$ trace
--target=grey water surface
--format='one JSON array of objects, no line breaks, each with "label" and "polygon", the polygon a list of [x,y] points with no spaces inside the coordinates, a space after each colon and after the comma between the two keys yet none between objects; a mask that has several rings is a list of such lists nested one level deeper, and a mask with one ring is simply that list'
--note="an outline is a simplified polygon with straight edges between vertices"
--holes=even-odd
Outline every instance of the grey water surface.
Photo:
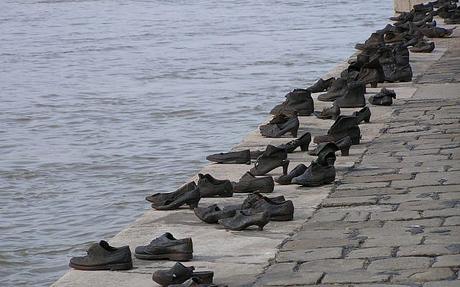
[{"label": "grey water surface", "polygon": [[112,236],[150,207],[143,198],[150,193],[171,191],[204,166],[206,154],[228,150],[264,119],[269,111],[291,89],[306,86],[354,52],[353,45],[366,39],[373,30],[383,27],[392,12],[392,0],[327,0],[279,1],[199,0],[191,1],[169,0],[72,0],[1,0],[0,5],[0,286],[48,286],[68,269],[67,264],[70,256],[82,254],[89,243]]}]

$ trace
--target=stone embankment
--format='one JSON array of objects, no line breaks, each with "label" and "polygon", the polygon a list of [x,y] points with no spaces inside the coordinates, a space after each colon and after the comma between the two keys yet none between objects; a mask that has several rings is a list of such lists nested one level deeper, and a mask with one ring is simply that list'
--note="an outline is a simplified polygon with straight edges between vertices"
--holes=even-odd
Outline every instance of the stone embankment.
[{"label": "stone embankment", "polygon": [[[275,187],[273,196],[282,195],[295,202],[295,219],[289,222],[271,222],[261,231],[250,230],[239,232],[227,231],[218,225],[208,225],[202,222],[188,209],[173,211],[149,211],[109,241],[113,246],[130,245],[132,250],[165,232],[172,232],[177,238],[192,236],[194,243],[194,259],[185,265],[193,265],[198,269],[215,271],[215,283],[233,286],[358,286],[362,287],[403,286],[441,287],[460,286],[458,271],[460,264],[460,165],[459,161],[460,143],[460,41],[457,30],[452,38],[436,40],[436,50],[430,54],[411,54],[411,63],[415,76],[413,82],[382,85],[397,91],[396,103],[391,107],[372,106],[371,123],[361,125],[363,139],[361,144],[351,148],[349,157],[338,157],[336,164],[338,174],[335,184],[317,188],[306,188],[293,185]],[[119,272],[102,271],[98,272],[70,271],[52,285],[56,287],[73,286],[156,286],[150,277],[155,270],[169,268],[175,262],[159,261],[143,261],[134,259],[134,270]],[[224,165],[212,164],[203,168],[200,173],[210,173],[217,178],[237,181],[251,167],[247,165]],[[233,149],[256,148],[263,149],[268,144],[281,144],[288,140],[263,138],[255,130]],[[333,122],[312,117],[300,117],[301,127],[299,134],[308,131],[315,135],[324,134]],[[203,199],[199,205],[241,203],[246,196],[237,194],[233,198],[219,199]],[[299,163],[308,163],[315,158],[304,152],[289,153],[290,169]],[[317,111],[329,104],[315,101]],[[343,66],[339,67],[326,76],[337,75]],[[350,114],[357,109],[343,109],[341,114]],[[280,168],[270,175],[277,176],[281,174]],[[370,95],[380,89],[368,89]]]}]

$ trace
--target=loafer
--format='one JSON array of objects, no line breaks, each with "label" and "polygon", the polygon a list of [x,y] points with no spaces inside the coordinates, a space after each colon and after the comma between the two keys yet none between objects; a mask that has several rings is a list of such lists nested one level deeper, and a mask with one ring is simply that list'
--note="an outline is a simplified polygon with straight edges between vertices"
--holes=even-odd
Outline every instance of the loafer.
[{"label": "loafer", "polygon": [[274,179],[270,176],[260,177],[256,177],[249,172],[246,172],[240,179],[237,183],[234,184],[234,193],[256,193],[254,192],[263,193],[269,193],[273,192],[274,188]]},{"label": "loafer", "polygon": [[170,233],[165,233],[159,237],[152,240],[148,245],[144,246],[139,246],[135,248],[135,257],[139,259],[148,260],[164,260],[183,261],[187,261],[193,259],[193,244],[191,238],[177,239]]},{"label": "loafer", "polygon": [[270,214],[267,212],[263,212],[255,213],[248,210],[237,210],[235,216],[228,218],[220,220],[219,219],[219,223],[225,228],[229,230],[240,231],[248,228],[251,226],[258,226],[259,230],[263,230],[264,226],[270,221]]},{"label": "loafer", "polygon": [[221,286],[214,284],[205,284],[197,277],[193,277],[181,284],[174,284],[167,286],[170,287],[228,287],[225,285],[221,285]]},{"label": "loafer", "polygon": [[86,256],[78,257],[72,257],[70,260],[69,266],[75,269],[82,270],[128,270],[132,268],[132,262],[131,253],[129,246],[117,247],[119,248],[110,246],[107,242],[102,240],[98,243],[93,244],[88,248]]},{"label": "loafer", "polygon": [[224,210],[221,209],[217,204],[213,204],[213,205],[204,208],[202,207],[198,207],[194,209],[194,212],[197,217],[204,222],[209,224],[213,224],[218,222],[218,220],[234,216],[236,212],[236,209],[230,209],[228,208]]},{"label": "loafer", "polygon": [[283,175],[275,179],[276,182],[281,185],[287,185],[291,184],[292,179],[295,177],[299,176],[305,172],[307,168],[304,164],[299,164],[292,170],[287,174],[285,175]]},{"label": "loafer", "polygon": [[153,281],[154,281],[162,286],[169,286],[173,284],[181,284],[193,277],[197,278],[203,284],[211,284],[213,280],[214,273],[212,271],[208,271],[194,272],[195,268],[193,266],[187,267],[182,264],[177,262],[174,266],[167,270],[159,270],[154,272],[152,276]]},{"label": "loafer", "polygon": [[213,177],[209,174],[198,174],[199,178],[197,186],[198,186],[200,193],[202,198],[213,197],[233,197],[233,187],[232,183],[228,180],[219,180]]},{"label": "loafer", "polygon": [[225,164],[250,164],[251,162],[251,158],[250,151],[248,148],[247,150],[232,152],[213,154],[206,157],[207,160],[213,162]]},{"label": "loafer", "polygon": [[148,201],[157,205],[162,204],[166,201],[172,201],[186,193],[196,189],[197,186],[196,186],[195,182],[190,182],[176,190],[176,191],[168,193],[157,193],[146,197],[145,199]]}]

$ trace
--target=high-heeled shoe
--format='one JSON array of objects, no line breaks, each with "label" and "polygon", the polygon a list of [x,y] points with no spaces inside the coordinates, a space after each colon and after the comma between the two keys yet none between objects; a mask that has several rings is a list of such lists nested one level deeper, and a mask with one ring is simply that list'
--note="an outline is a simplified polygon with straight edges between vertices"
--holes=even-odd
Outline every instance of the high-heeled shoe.
[{"label": "high-heeled shoe", "polygon": [[317,156],[320,150],[321,150],[326,146],[324,145],[332,144],[337,148],[334,150],[340,150],[342,156],[349,156],[349,150],[352,144],[352,139],[348,136],[345,137],[335,142],[323,143],[318,144],[316,148],[314,150],[307,152],[310,154],[308,155]]},{"label": "high-heeled shoe", "polygon": [[370,107],[365,107],[361,109],[361,110],[353,112],[352,116],[355,116],[357,119],[357,123],[359,124],[363,121],[367,123],[369,123],[370,122],[371,112],[369,108]]},{"label": "high-heeled shoe", "polygon": [[188,205],[192,209],[198,206],[198,202],[200,201],[201,197],[199,189],[199,187],[196,187],[196,188],[177,197],[177,198],[165,200],[164,202],[160,202],[152,203],[152,208],[159,210],[172,210],[177,209],[184,205]]},{"label": "high-heeled shoe", "polygon": [[274,169],[281,166],[283,167],[283,174],[287,174],[287,169],[289,164],[289,160],[287,160],[287,152],[285,148],[281,147],[276,147],[272,145],[268,145],[266,149],[262,155],[258,158],[253,168],[251,168],[249,172],[253,175],[258,176],[264,175]]},{"label": "high-heeled shoe", "polygon": [[304,164],[299,164],[292,170],[287,174],[285,175],[283,175],[275,179],[276,182],[281,185],[286,185],[291,184],[292,179],[295,177],[299,176],[305,172],[307,168]]},{"label": "high-heeled shoe", "polygon": [[234,217],[219,220],[219,223],[227,229],[236,231],[240,231],[245,229],[251,226],[258,226],[259,230],[263,230],[264,226],[270,221],[270,216],[269,212],[264,212],[254,213],[249,210],[240,210],[236,212]]},{"label": "high-heeled shoe", "polygon": [[360,129],[357,122],[357,118],[354,116],[348,116],[340,115],[328,131],[327,135],[316,136],[313,141],[318,144],[324,142],[336,142],[345,137],[349,135],[353,144],[359,144],[361,137]]},{"label": "high-heeled shoe", "polygon": [[292,153],[297,147],[300,147],[301,151],[308,151],[308,148],[311,141],[311,135],[308,131],[307,133],[305,133],[300,137],[285,144],[280,145],[279,147],[284,148],[285,148],[288,153]]},{"label": "high-heeled shoe", "polygon": [[259,129],[262,136],[272,138],[277,138],[281,137],[287,133],[291,133],[292,137],[297,137],[297,133],[300,125],[297,115],[294,115],[284,122],[280,123],[270,123],[263,125],[260,126]]},{"label": "high-heeled shoe", "polygon": [[224,210],[220,208],[217,204],[214,204],[208,207],[200,207],[194,208],[194,212],[197,217],[201,220],[206,223],[212,224],[216,223],[221,219],[232,217],[236,214],[236,209],[226,209]]},{"label": "high-heeled shoe", "polygon": [[336,174],[334,165],[320,165],[317,161],[313,161],[306,171],[301,175],[292,179],[292,183],[297,184],[304,186],[311,187],[321,186],[327,184],[332,183],[335,179]]}]

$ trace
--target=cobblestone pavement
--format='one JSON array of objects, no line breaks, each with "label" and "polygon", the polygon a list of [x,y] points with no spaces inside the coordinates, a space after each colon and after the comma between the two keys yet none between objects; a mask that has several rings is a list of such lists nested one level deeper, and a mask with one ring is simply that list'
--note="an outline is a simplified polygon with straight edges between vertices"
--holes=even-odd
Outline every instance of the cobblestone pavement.
[{"label": "cobblestone pavement", "polygon": [[274,261],[256,282],[256,286],[345,286],[378,287],[397,286],[460,287],[459,271],[460,263],[460,85],[448,86],[444,83],[459,83],[460,51],[458,38],[449,46],[449,50],[414,85],[417,90],[411,99],[399,100],[381,135],[369,144],[359,163],[344,176],[314,214],[297,233],[282,245]]}]

